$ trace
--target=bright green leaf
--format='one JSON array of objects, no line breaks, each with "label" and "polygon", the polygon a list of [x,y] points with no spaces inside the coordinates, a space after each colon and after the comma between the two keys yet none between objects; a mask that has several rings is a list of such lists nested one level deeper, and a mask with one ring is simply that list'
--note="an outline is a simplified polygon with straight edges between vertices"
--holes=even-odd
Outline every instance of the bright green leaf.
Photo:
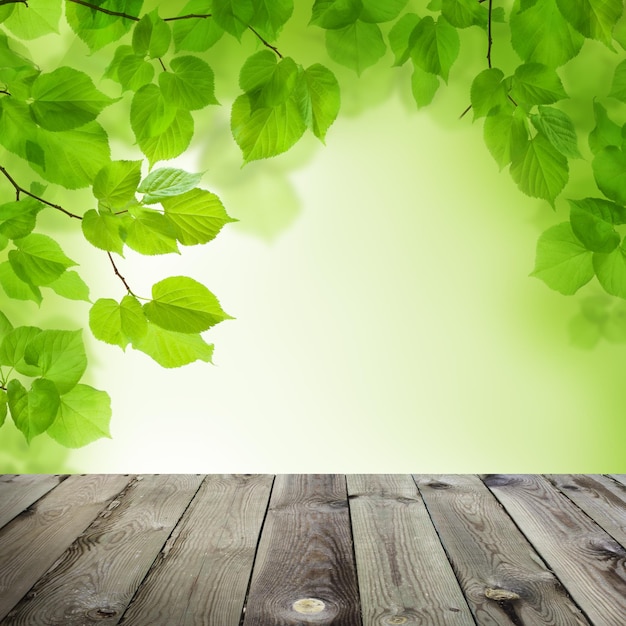
[{"label": "bright green leaf", "polygon": [[254,15],[254,4],[252,0],[212,0],[213,5],[212,14],[217,24],[227,32],[239,39],[248,26]]},{"label": "bright green leaf", "polygon": [[470,94],[472,108],[474,115],[474,119],[496,114],[503,108],[508,108],[510,103],[508,99],[508,91],[504,79],[504,74],[500,69],[494,68],[490,68],[484,70],[475,77],[472,83]]},{"label": "bright green leaf", "polygon": [[569,177],[569,171],[567,159],[541,134],[537,134],[533,139],[527,142],[524,148],[512,155],[512,161],[510,171],[512,177],[523,192],[532,197],[542,198],[553,204],[555,199],[563,189]]},{"label": "bright green leaf", "polygon": [[314,64],[302,72],[299,77],[298,104],[302,113],[302,117],[312,129],[314,134],[323,142],[329,128],[337,117],[340,107],[340,92],[337,80],[330,70],[319,64]]},{"label": "bright green leaf", "polygon": [[556,0],[562,14],[576,30],[586,37],[601,41],[611,48],[612,30],[623,12],[623,0]]},{"label": "bright green leaf", "polygon": [[174,58],[171,62],[171,71],[163,72],[159,75],[159,84],[166,102],[190,110],[200,109],[211,104],[219,104],[214,94],[214,74],[208,64],[203,60],[193,56],[182,56]]},{"label": "bright green leaf", "polygon": [[145,335],[148,323],[140,303],[132,296],[126,295],[119,304],[113,299],[100,299],[92,306],[89,316],[89,325],[95,337],[100,340],[110,344],[117,345],[124,349],[130,341],[138,341]]},{"label": "bright green leaf", "polygon": [[410,55],[410,42],[411,34],[421,19],[417,14],[409,13],[402,16],[392,27],[388,35],[390,47],[395,57],[394,66],[400,66],[406,62]]},{"label": "bright green leaf", "polygon": [[549,228],[538,239],[535,267],[531,275],[542,280],[551,288],[565,295],[572,295],[581,287],[587,283],[593,278],[594,272],[592,257],[593,253],[587,250],[575,236],[568,221]]},{"label": "bright green leaf", "polygon": [[185,193],[171,198],[162,199],[162,204],[165,210],[165,216],[174,226],[177,240],[184,245],[204,244],[212,240],[225,224],[234,221],[227,214],[219,198],[211,192],[200,189],[193,189]]},{"label": "bright green leaf", "polygon": [[419,22],[413,31],[410,38],[411,56],[416,66],[427,72],[441,76],[447,82],[450,69],[457,57],[460,49],[460,42],[457,30],[441,17],[435,22],[432,17],[428,16]]},{"label": "bright green leaf", "polygon": [[440,85],[440,80],[436,75],[426,72],[419,67],[415,66],[411,78],[411,90],[418,109],[431,103]]},{"label": "bright green leaf", "polygon": [[60,296],[67,299],[90,302],[89,293],[89,288],[76,271],[66,271],[57,279],[45,286],[50,288]]},{"label": "bright green leaf", "polygon": [[151,83],[155,73],[153,65],[140,56],[133,53],[124,58],[117,71],[118,80],[124,90],[138,91],[143,86]]},{"label": "bright green leaf", "polygon": [[355,23],[359,17],[362,9],[362,4],[361,0],[315,0],[312,10],[312,16],[309,23],[325,29],[341,29]]},{"label": "bright green leaf", "polygon": [[574,30],[564,18],[557,6],[556,0],[543,0],[524,10],[519,10],[519,1],[513,9],[510,18],[511,42],[515,50],[526,63],[538,62],[550,67],[559,67],[579,54],[584,40],[582,35]]},{"label": "bright green leaf", "polygon": [[4,425],[7,414],[7,404],[8,400],[6,391],[4,389],[0,389],[0,428]]},{"label": "bright green leaf", "polygon": [[112,162],[102,168],[95,177],[93,185],[93,193],[95,197],[107,206],[113,209],[120,209],[125,207],[127,203],[132,202],[135,198],[135,194],[141,178],[141,161],[126,161],[122,160]]},{"label": "bright green leaf", "polygon": [[28,392],[19,380],[14,379],[9,382],[7,389],[8,405],[14,422],[17,428],[22,432],[29,443],[36,436],[44,432],[54,421],[58,411],[60,403],[59,393],[54,383],[42,377],[33,381],[31,388]]},{"label": "bright green leaf", "polygon": [[175,332],[164,329],[154,324],[150,323],[144,336],[139,340],[133,342],[133,348],[142,351],[163,367],[168,368],[180,367],[198,360],[211,363],[214,346],[205,342],[199,334],[192,334]]},{"label": "bright green leaf", "polygon": [[170,28],[166,22],[158,16],[157,11],[146,14],[136,24],[133,31],[132,44],[135,53],[139,55],[147,55],[151,58],[159,58],[166,54],[171,42],[171,33]]},{"label": "bright green leaf", "polygon": [[239,81],[240,86],[250,97],[254,109],[264,107],[271,107],[286,102],[295,88],[298,77],[298,68],[292,58],[285,58],[277,62],[275,55],[265,49],[249,57],[244,64],[240,72]]},{"label": "bright green leaf", "polygon": [[137,140],[155,136],[167,130],[177,115],[177,107],[166,99],[162,90],[154,84],[148,84],[139,89],[135,94],[131,104],[130,123]]},{"label": "bright green leaf", "polygon": [[512,96],[517,103],[528,107],[540,104],[551,104],[567,96],[560,79],[555,70],[539,63],[527,63],[517,67],[513,77]]},{"label": "bright green leaf", "polygon": [[[204,19],[181,19],[173,22],[173,37],[177,53],[183,50],[199,52],[209,50],[222,36],[224,31],[212,17]],[[186,15],[190,14],[210,16],[212,12],[212,0],[191,0],[180,10],[179,15]]]},{"label": "bright green leaf", "polygon": [[60,405],[57,416],[53,424],[48,428],[47,433],[61,445],[71,448],[78,448],[104,437],[110,438],[109,424],[112,414],[109,395],[104,392],[83,384],[79,384],[67,394],[61,396]]},{"label": "bright green leaf", "polygon": [[43,209],[43,204],[29,196],[19,201],[11,202],[0,205],[0,234],[10,239],[16,239],[24,237],[31,233],[35,226],[37,214]]},{"label": "bright green leaf", "polygon": [[27,376],[37,376],[41,375],[41,370],[38,366],[28,363],[25,359],[25,355],[26,349],[30,342],[36,338],[42,331],[40,328],[28,326],[20,326],[6,334],[0,345],[0,364],[10,366],[20,373]]},{"label": "bright green leaf", "polygon": [[57,242],[45,235],[33,233],[23,238],[15,240],[14,243],[17,249],[9,252],[9,260],[16,274],[23,280],[38,286],[46,285],[56,279],[68,268],[77,264],[64,254]]},{"label": "bright green leaf", "polygon": [[626,250],[622,245],[607,254],[597,252],[593,254],[593,267],[599,282],[602,286],[609,294],[626,299]]},{"label": "bright green leaf", "polygon": [[[609,253],[619,245],[621,238],[614,228],[614,223],[622,223],[626,215],[626,209],[603,199],[587,198],[580,200],[569,200],[571,226],[574,233],[587,249],[596,252]],[[618,218],[615,222],[614,215]]]},{"label": "bright green leaf", "polygon": [[556,108],[540,105],[538,108],[538,114],[532,114],[530,118],[533,124],[538,131],[544,134],[554,147],[565,156],[571,158],[583,158],[578,150],[576,129],[572,120],[566,113]]},{"label": "bright green leaf", "polygon": [[139,208],[133,211],[135,217],[128,225],[126,229],[125,242],[132,249],[144,255],[155,255],[179,252],[176,240],[176,230],[170,221],[160,212],[146,208]]},{"label": "bright green leaf", "polygon": [[142,202],[150,204],[160,201],[161,199],[179,195],[191,190],[199,183],[202,177],[202,173],[190,173],[180,169],[172,168],[158,168],[149,173],[147,177],[142,181],[138,189],[139,192],[145,194]]},{"label": "bright green leaf", "polygon": [[31,40],[50,33],[57,33],[62,11],[61,0],[40,0],[28,5],[20,4],[4,22],[4,26],[19,38],[26,40]]},{"label": "bright green leaf", "polygon": [[232,318],[223,311],[216,297],[202,284],[188,277],[178,276],[164,279],[153,285],[152,292],[153,300],[144,305],[144,311],[148,320],[165,329],[185,333],[196,333],[204,331],[224,320]]},{"label": "bright green leaf", "polygon": [[613,146],[607,146],[598,152],[595,156],[592,162],[592,166],[594,177],[599,188],[605,196],[621,204],[626,204],[626,154],[620,148]]},{"label": "bright green leaf", "polygon": [[457,28],[466,28],[475,25],[483,27],[487,26],[489,13],[485,4],[481,4],[476,0],[443,0],[442,5],[442,13],[446,20],[453,26]]},{"label": "bright green leaf", "polygon": [[108,212],[98,213],[96,210],[92,209],[85,213],[81,222],[81,226],[85,239],[94,246],[100,249],[117,253],[122,255],[123,251],[124,242],[122,234],[124,228],[130,224],[130,218],[126,214],[118,216]]},{"label": "bright green leaf", "polygon": [[622,142],[622,128],[614,122],[608,117],[606,109],[599,102],[594,102],[594,112],[596,125],[589,135],[588,142],[591,150],[595,155],[604,148],[608,146],[620,146]]},{"label": "bright green leaf", "polygon": [[15,272],[9,261],[0,262],[0,284],[8,297],[19,300],[30,300],[40,304],[42,300],[42,296],[39,288],[19,278]]},{"label": "bright green leaf", "polygon": [[380,23],[387,22],[396,19],[406,5],[408,0],[386,0],[382,2],[379,0],[361,0],[362,4],[362,8],[358,18],[365,22]]},{"label": "bright green leaf", "polygon": [[257,31],[271,41],[275,41],[283,27],[287,23],[293,12],[293,0],[254,0],[254,14],[250,21],[250,25],[254,26]]},{"label": "bright green leaf", "polygon": [[609,94],[610,96],[618,99],[623,102],[626,102],[626,58],[616,66],[612,82],[611,90]]},{"label": "bright green leaf", "polygon": [[86,370],[87,364],[87,359],[82,339],[82,331],[44,330],[38,334],[27,344],[24,355],[26,363],[38,367],[44,377],[54,382],[61,394],[66,393],[76,385]]},{"label": "bright green leaf", "polygon": [[0,344],[6,335],[13,330],[13,327],[9,320],[4,313],[0,310]]},{"label": "bright green leaf", "polygon": [[96,89],[90,77],[86,74],[69,67],[63,66],[49,73],[39,75],[33,83],[31,93],[33,101],[30,106],[34,119],[44,128],[51,131],[68,130],[81,126],[94,120],[104,108],[116,101]]},{"label": "bright green leaf", "polygon": [[359,75],[368,67],[373,65],[385,55],[386,47],[380,28],[377,24],[367,23],[359,20],[342,28],[326,31],[326,45],[329,56],[338,63],[354,70]]}]

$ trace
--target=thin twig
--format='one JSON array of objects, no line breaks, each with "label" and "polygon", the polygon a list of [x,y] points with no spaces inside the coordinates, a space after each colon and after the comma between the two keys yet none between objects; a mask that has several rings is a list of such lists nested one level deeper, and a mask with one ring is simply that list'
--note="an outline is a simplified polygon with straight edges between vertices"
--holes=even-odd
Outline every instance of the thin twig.
[{"label": "thin twig", "polygon": [[275,46],[273,46],[262,37],[252,26],[248,25],[248,29],[253,32],[256,36],[263,44],[265,46],[275,52],[275,53],[278,57],[282,59],[284,57],[283,56]]},{"label": "thin twig", "polygon": [[462,119],[471,109],[472,107],[471,103],[461,114],[459,117],[459,119]]},{"label": "thin twig", "polygon": [[107,255],[110,261],[113,268],[115,274],[121,281],[129,294],[134,296],[135,295],[129,286],[125,278],[122,276],[117,267],[110,252],[107,251]]},{"label": "thin twig", "polygon": [[167,72],[167,70],[161,58],[158,58],[158,60],[164,72]]},{"label": "thin twig", "polygon": [[86,7],[96,11],[104,13],[108,15],[119,17],[135,21],[141,21],[139,17],[131,15],[121,12],[112,11],[89,3],[82,0],[69,0],[69,1]]},{"label": "thin twig", "polygon": [[194,18],[199,19],[205,19],[213,17],[211,14],[189,14],[187,15],[164,18],[163,21],[173,21],[185,19],[190,19]]},{"label": "thin twig", "polygon": [[507,96],[508,98],[517,108],[518,104],[508,93]]},{"label": "thin twig", "polygon": [[493,0],[489,0],[488,13],[488,46],[487,53],[488,67],[492,68],[491,54],[492,44],[493,43],[492,36],[492,16]]},{"label": "thin twig", "polygon": [[8,91],[6,90],[0,90],[0,94],[10,95],[9,96],[12,94]]},{"label": "thin twig", "polygon": [[82,216],[73,213],[56,204],[50,202],[32,193],[19,185],[12,177],[3,166],[0,166],[0,172],[7,178],[14,188],[16,192],[16,200],[19,201],[20,197],[20,192],[50,207],[62,212],[72,218],[83,220]]}]

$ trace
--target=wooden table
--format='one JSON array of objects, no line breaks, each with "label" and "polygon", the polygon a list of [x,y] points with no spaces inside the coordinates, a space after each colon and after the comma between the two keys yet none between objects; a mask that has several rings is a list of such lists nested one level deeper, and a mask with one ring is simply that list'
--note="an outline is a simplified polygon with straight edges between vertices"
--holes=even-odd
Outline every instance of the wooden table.
[{"label": "wooden table", "polygon": [[345,626],[570,625],[625,626],[626,622],[626,475],[321,475],[0,475],[0,625],[259,626],[330,625]]}]

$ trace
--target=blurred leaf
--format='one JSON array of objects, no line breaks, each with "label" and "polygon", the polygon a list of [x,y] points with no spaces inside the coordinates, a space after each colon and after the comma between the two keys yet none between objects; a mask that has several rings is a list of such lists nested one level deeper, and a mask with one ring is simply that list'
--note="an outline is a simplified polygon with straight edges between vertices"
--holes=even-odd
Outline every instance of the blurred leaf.
[{"label": "blurred leaf", "polygon": [[50,33],[57,33],[62,11],[61,0],[38,0],[37,2],[27,5],[21,4],[13,10],[4,22],[4,26],[20,39],[31,40]]},{"label": "blurred leaf", "polygon": [[557,0],[557,4],[562,14],[576,30],[586,37],[599,40],[611,47],[613,29],[623,12],[623,0]]},{"label": "blurred leaf", "polygon": [[34,380],[28,392],[20,381],[16,379],[9,381],[7,388],[8,405],[14,422],[18,429],[22,432],[29,443],[36,436],[44,432],[53,422],[57,414],[60,403],[59,392],[52,381],[42,378]]},{"label": "blurred leaf", "polygon": [[615,146],[608,146],[597,152],[592,162],[593,173],[598,187],[604,195],[613,200],[622,204],[626,204],[626,154],[619,148]]},{"label": "blurred leaf", "polygon": [[6,335],[13,330],[13,327],[9,320],[4,313],[0,310],[0,344]]},{"label": "blurred leaf", "polygon": [[466,28],[475,25],[483,27],[487,27],[489,13],[486,6],[474,0],[443,0],[441,8],[443,16],[453,26],[457,28]]},{"label": "blurred leaf", "polygon": [[166,54],[171,42],[171,33],[170,28],[166,22],[158,16],[157,12],[153,11],[144,15],[136,24],[133,31],[132,42],[132,47],[137,55],[146,55],[152,58],[159,58]]},{"label": "blurred leaf", "polygon": [[147,177],[142,181],[138,189],[139,192],[145,194],[142,202],[150,204],[160,201],[161,199],[179,195],[191,190],[199,183],[202,177],[202,173],[197,173],[193,174],[180,169],[172,168],[158,168],[149,173]]},{"label": "blurred leaf", "polygon": [[368,23],[357,20],[356,22],[339,29],[327,30],[326,35],[326,45],[329,56],[336,62],[353,70],[359,75],[366,69],[374,64],[384,56],[386,48],[380,28],[377,24]]},{"label": "blurred leaf", "polygon": [[128,161],[123,160],[112,162],[102,168],[95,177],[93,184],[93,196],[112,209],[123,208],[130,202],[135,201],[135,194],[141,178],[141,161]]},{"label": "blurred leaf", "polygon": [[8,399],[6,391],[4,389],[0,389],[0,427],[3,427],[7,414],[7,405]]},{"label": "blurred leaf", "polygon": [[623,244],[608,253],[593,253],[593,267],[599,282],[608,293],[615,296],[626,299],[626,250]]},{"label": "blurred leaf", "polygon": [[608,117],[606,110],[600,103],[594,101],[594,113],[596,125],[589,135],[588,141],[591,151],[596,154],[604,148],[608,146],[620,146],[622,142],[622,129]]},{"label": "blurred leaf", "polygon": [[556,108],[540,105],[538,108],[538,114],[531,114],[530,119],[537,130],[544,134],[549,141],[560,153],[569,158],[583,158],[578,149],[576,129],[572,120],[566,113]]},{"label": "blurred leaf", "polygon": [[325,29],[340,29],[355,23],[359,17],[362,9],[362,5],[361,0],[315,0],[312,10],[312,16],[309,23]]},{"label": "blurred leaf", "polygon": [[392,27],[388,35],[390,47],[395,57],[394,65],[399,66],[405,63],[410,56],[410,42],[411,34],[421,19],[417,14],[409,13],[402,16]]},{"label": "blurred leaf", "polygon": [[412,94],[418,109],[431,103],[440,85],[440,82],[438,77],[415,66],[412,74],[411,83],[411,88]]},{"label": "blurred leaf", "polygon": [[613,77],[611,89],[609,96],[613,97],[623,102],[626,102],[626,58],[616,66]]},{"label": "blurred leaf", "polygon": [[0,364],[11,366],[18,372],[26,376],[41,376],[41,368],[26,361],[25,356],[26,349],[30,342],[36,338],[42,331],[40,328],[29,326],[20,326],[7,333],[0,344]]},{"label": "blurred leaf", "polygon": [[76,271],[66,271],[57,279],[45,286],[50,288],[59,295],[67,299],[90,302],[89,288]]},{"label": "blurred leaf", "polygon": [[254,13],[249,23],[264,36],[271,41],[276,40],[283,27],[292,15],[293,11],[293,0],[254,0]]},{"label": "blurred leaf", "polygon": [[385,0],[385,2],[380,2],[380,0],[362,0],[362,8],[358,18],[365,22],[379,23],[386,22],[396,19],[409,0]]}]

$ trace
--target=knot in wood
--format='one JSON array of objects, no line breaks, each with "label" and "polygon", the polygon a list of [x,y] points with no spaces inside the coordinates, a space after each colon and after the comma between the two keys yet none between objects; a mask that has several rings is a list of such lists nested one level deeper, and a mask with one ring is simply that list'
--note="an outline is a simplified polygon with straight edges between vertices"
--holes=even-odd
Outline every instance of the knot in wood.
[{"label": "knot in wood", "polygon": [[400,625],[405,624],[408,622],[408,618],[407,618],[403,616],[393,616],[386,619],[384,623],[391,625]]},{"label": "knot in wood", "polygon": [[116,615],[117,611],[113,609],[106,607],[98,607],[90,610],[86,612],[88,618],[98,620],[98,619],[102,620],[110,618]]},{"label": "knot in wood", "polygon": [[519,594],[511,591],[499,588],[486,588],[484,594],[487,598],[493,600],[497,602],[509,602],[521,599],[520,598]]},{"label": "knot in wood", "polygon": [[292,609],[298,613],[307,614],[316,614],[324,611],[325,607],[325,603],[319,599],[313,598],[303,598],[293,602]]}]

